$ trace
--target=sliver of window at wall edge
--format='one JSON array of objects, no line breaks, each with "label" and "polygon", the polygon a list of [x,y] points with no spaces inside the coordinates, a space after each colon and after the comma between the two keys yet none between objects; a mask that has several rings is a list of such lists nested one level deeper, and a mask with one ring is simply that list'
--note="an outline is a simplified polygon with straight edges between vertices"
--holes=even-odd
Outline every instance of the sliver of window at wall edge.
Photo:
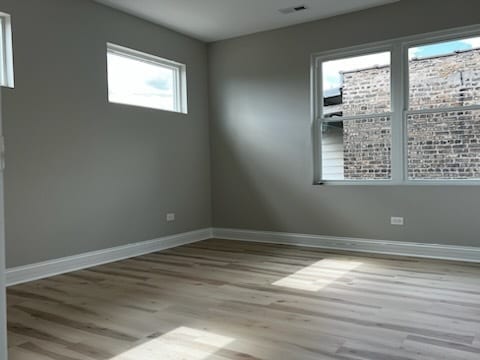
[{"label": "sliver of window at wall edge", "polygon": [[[468,65],[457,77],[461,86],[458,98],[462,103],[441,101],[441,106],[428,104],[420,106],[411,100],[410,84],[416,84],[412,80],[410,65],[429,61],[438,68],[440,62],[465,63],[464,59],[458,62],[458,57],[476,57],[472,64],[480,64],[480,26],[469,27],[421,35],[320,53],[312,55],[312,110],[314,154],[314,185],[480,185],[480,91],[468,87],[465,82],[480,81],[480,68],[475,68],[478,77],[472,78],[476,73]],[[333,117],[340,123],[370,118],[390,117],[391,135],[390,157],[391,177],[387,179],[366,179],[354,180],[350,179],[330,180],[322,178],[321,126],[330,122]],[[391,113],[378,113],[349,116],[337,107],[330,118],[323,111],[324,107],[343,104],[344,89],[331,93],[329,98],[323,97],[322,65],[326,62],[367,55],[387,51],[391,51],[391,81],[390,88]],[[452,168],[442,168],[442,172],[433,177],[415,178],[419,171],[414,165],[423,159],[430,160],[426,156],[430,146],[451,145],[451,154],[457,154],[461,145],[471,152],[471,158],[478,161],[478,166],[461,166],[458,158],[444,163]],[[435,125],[451,122],[451,134],[459,131],[457,122],[470,122],[468,126],[461,125],[465,136],[474,140],[468,143],[455,137],[440,139],[436,145],[433,139],[424,139],[415,143],[407,131],[414,131],[415,125],[425,132],[433,130],[422,125],[420,119],[426,123],[436,116],[443,119]],[[478,45],[469,49],[420,58],[409,58],[409,50],[436,45],[445,45],[444,42],[460,42],[467,40],[478,40]],[[453,169],[458,171],[456,177],[444,177]],[[420,91],[416,87],[412,93],[416,95]],[[437,159],[442,153],[436,152]],[[474,125],[479,129],[476,133]]]},{"label": "sliver of window at wall edge", "polygon": [[12,33],[11,16],[6,13],[0,12],[0,67],[1,65],[0,74],[0,87],[14,88],[14,79],[13,56]]}]

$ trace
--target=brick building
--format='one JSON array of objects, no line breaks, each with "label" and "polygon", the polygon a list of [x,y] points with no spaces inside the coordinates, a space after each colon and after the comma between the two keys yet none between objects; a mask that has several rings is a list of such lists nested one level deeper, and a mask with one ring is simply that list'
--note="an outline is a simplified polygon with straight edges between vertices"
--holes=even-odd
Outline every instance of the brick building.
[{"label": "brick building", "polygon": [[[452,178],[457,179],[480,178],[480,111],[443,111],[438,113],[412,115],[407,118],[409,165],[409,177],[419,179]],[[327,179],[385,179],[391,176],[391,119],[386,116],[369,119],[339,121],[324,127],[322,136],[324,147],[324,173]],[[445,55],[411,60],[409,66],[410,70],[410,109],[415,110],[480,104],[480,48]],[[331,113],[332,117],[340,115],[347,116],[390,112],[390,66],[383,66],[344,72],[340,103],[334,104],[325,103],[325,113]]]}]

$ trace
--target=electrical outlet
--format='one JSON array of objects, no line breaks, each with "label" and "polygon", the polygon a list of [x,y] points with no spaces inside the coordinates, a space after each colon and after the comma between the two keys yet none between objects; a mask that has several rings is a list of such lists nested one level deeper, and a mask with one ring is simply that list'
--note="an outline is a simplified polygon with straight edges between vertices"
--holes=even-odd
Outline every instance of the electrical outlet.
[{"label": "electrical outlet", "polygon": [[175,213],[167,213],[166,217],[166,221],[168,222],[172,222],[175,221]]},{"label": "electrical outlet", "polygon": [[391,225],[396,225],[403,226],[404,224],[404,218],[402,217],[391,217]]}]

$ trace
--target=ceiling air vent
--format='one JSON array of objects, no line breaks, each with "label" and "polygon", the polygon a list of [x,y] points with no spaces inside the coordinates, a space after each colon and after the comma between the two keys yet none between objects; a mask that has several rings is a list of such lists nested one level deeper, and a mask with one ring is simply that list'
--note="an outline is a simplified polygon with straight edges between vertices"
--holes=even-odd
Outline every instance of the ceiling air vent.
[{"label": "ceiling air vent", "polygon": [[301,11],[307,10],[307,7],[304,5],[300,5],[298,6],[287,8],[281,9],[278,11],[284,14],[289,14]]}]

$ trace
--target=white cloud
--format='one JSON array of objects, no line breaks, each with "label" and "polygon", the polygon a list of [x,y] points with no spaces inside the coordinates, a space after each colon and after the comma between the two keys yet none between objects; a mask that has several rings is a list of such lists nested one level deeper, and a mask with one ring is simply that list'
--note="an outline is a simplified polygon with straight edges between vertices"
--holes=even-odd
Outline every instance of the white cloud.
[{"label": "white cloud", "polygon": [[391,57],[389,52],[384,52],[382,53],[377,53],[369,55],[360,56],[330,61],[323,63],[323,86],[324,90],[339,88],[341,85],[341,77],[340,73],[343,72],[378,66],[390,65]]},{"label": "white cloud", "polygon": [[411,59],[417,57],[420,52],[422,51],[421,47],[413,47],[409,49],[409,59]]},{"label": "white cloud", "polygon": [[460,41],[463,43],[465,43],[471,46],[473,47],[471,48],[479,48],[480,46],[480,37],[475,37],[477,38],[473,38],[462,40]]},{"label": "white cloud", "polygon": [[108,74],[109,100],[113,102],[143,106],[154,108],[172,110],[174,109],[173,71],[156,65],[109,53],[107,58],[108,60]]}]

